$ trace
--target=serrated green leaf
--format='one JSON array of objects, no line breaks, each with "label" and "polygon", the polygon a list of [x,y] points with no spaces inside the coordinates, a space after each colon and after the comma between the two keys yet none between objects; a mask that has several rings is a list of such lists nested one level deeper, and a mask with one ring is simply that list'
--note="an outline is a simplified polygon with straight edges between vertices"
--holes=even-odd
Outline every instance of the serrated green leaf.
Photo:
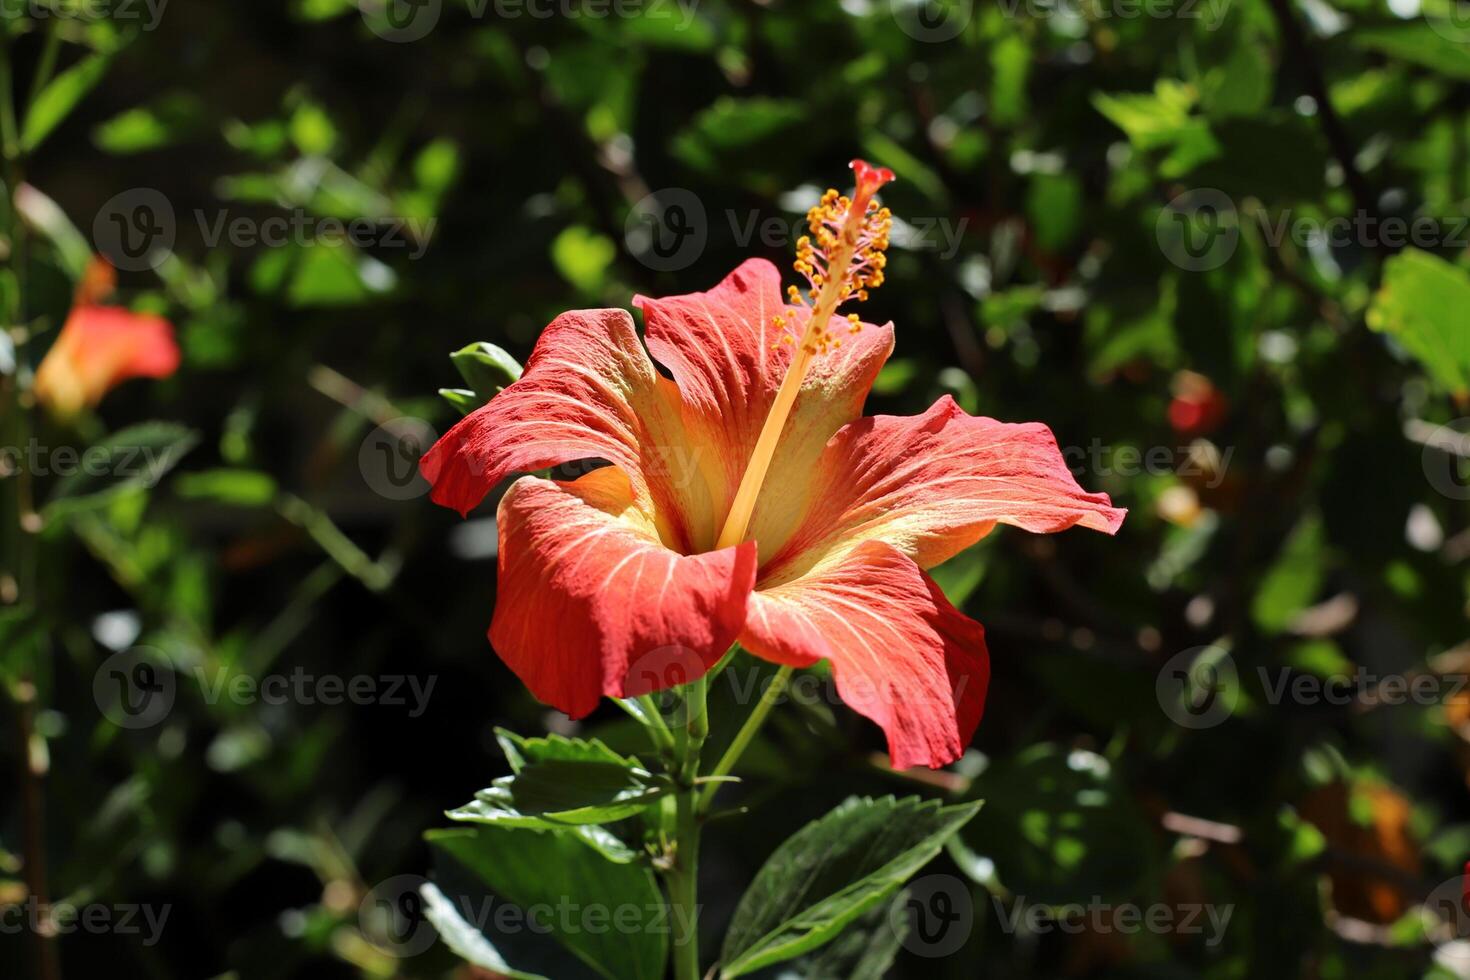
[{"label": "serrated green leaf", "polygon": [[451,819],[461,822],[504,827],[567,832],[574,834],[609,860],[618,863],[631,863],[638,857],[637,853],[612,832],[603,827],[592,824],[569,826],[542,817],[525,815],[492,800],[477,799],[446,814]]},{"label": "serrated green leaf", "polygon": [[909,928],[908,914],[898,914],[906,908],[910,892],[901,889],[889,903],[876,905],[836,939],[796,965],[803,980],[883,980],[887,977]]},{"label": "serrated green leaf", "polygon": [[[580,914],[565,915],[555,912],[539,916],[531,932],[545,935],[601,976],[613,980],[661,980],[666,966],[669,930],[665,904],[651,872],[645,866],[610,862],[575,834],[484,827],[473,830],[442,830],[426,834],[428,841],[474,873],[495,895],[524,909],[570,909]],[[603,922],[618,921],[617,928],[589,928],[585,915],[595,909]],[[613,920],[612,915],[625,912],[637,921]],[[484,926],[492,930],[496,921],[493,915]]]},{"label": "serrated green leaf", "polygon": [[936,856],[947,839],[977,814],[980,803],[943,807],[937,802],[911,797],[902,800],[886,797],[879,799],[851,798],[783,843],[761,869],[736,909],[723,949],[721,978],[734,978],[797,956],[835,939],[853,921],[894,894],[906,880]]},{"label": "serrated green leaf", "polygon": [[1470,332],[1465,323],[1465,312],[1470,309],[1470,273],[1439,258],[1414,248],[1387,259],[1381,286],[1368,312],[1367,321],[1371,329],[1394,336],[1440,386],[1461,397],[1470,396]]},{"label": "serrated green leaf", "polygon": [[529,763],[517,774],[497,780],[495,786],[476,795],[478,799],[508,806],[525,815],[543,817],[564,824],[604,824],[634,817],[649,804],[670,791],[670,784],[645,770],[604,762],[560,760]]},{"label": "serrated green leaf", "polygon": [[541,819],[559,825],[612,823],[635,816],[650,803],[669,792],[671,784],[642,768],[636,759],[619,755],[600,742],[554,736],[530,739],[497,728],[497,737],[513,769],[513,775],[496,780],[493,786],[477,794],[475,816],[482,817],[498,814]]},{"label": "serrated green leaf", "polygon": [[[44,517],[49,521],[75,511],[101,506],[122,493],[139,488],[151,488],[198,443],[198,433],[184,426],[162,422],[147,422],[118,431],[80,454],[76,466],[58,480],[44,510]],[[53,453],[53,464],[60,466]]]},{"label": "serrated green leaf", "polygon": [[504,728],[497,727],[494,734],[514,773],[518,773],[529,763],[553,761],[579,761],[608,763],[641,768],[641,764],[636,757],[620,755],[598,739],[579,739],[556,734],[528,738]]},{"label": "serrated green leaf", "polygon": [[[496,737],[512,767],[513,775],[478,793],[475,800],[447,814],[451,819],[482,824],[540,829],[575,830],[582,839],[610,860],[626,863],[637,855],[613,833],[597,825],[632,817],[668,789],[654,784],[635,758],[620,755],[598,740],[575,739],[557,735],[529,739],[504,729],[496,729]],[[561,767],[587,766],[582,773]]]}]

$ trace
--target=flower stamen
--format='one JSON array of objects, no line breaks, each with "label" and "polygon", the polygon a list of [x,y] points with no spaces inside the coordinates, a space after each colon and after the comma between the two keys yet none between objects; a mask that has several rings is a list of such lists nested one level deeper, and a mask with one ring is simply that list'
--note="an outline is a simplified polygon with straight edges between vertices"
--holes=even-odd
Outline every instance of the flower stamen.
[{"label": "flower stamen", "polygon": [[[854,159],[855,187],[851,199],[830,188],[808,214],[809,235],[798,238],[795,270],[805,278],[809,288],[788,287],[789,308],[774,319],[784,331],[781,340],[797,347],[759,436],[716,544],[717,550],[739,544],[745,538],[756,501],[780,437],[813,359],[840,347],[841,341],[830,331],[831,319],[838,307],[849,301],[866,301],[870,290],[883,284],[892,221],[891,212],[872,200],[878,189],[895,178],[891,170]],[[849,334],[861,331],[861,323],[856,314],[848,314]]]}]

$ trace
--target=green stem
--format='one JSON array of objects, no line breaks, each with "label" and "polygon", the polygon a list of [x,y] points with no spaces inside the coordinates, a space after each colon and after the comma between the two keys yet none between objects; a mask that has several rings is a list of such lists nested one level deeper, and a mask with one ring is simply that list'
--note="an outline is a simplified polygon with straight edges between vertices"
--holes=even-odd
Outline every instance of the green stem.
[{"label": "green stem", "polygon": [[[761,727],[784,691],[794,671],[793,667],[783,665],[763,692],[760,700],[730,745],[721,757],[709,775],[713,777],[726,776],[731,772]],[[699,801],[700,814],[707,812],[722,783],[717,781],[707,783],[702,790]]]},{"label": "green stem", "polygon": [[642,726],[659,754],[668,759],[672,759],[675,751],[675,739],[663,718],[654,699],[649,695],[643,695],[632,698],[614,698],[614,702]]},{"label": "green stem", "polygon": [[[13,87],[13,78],[10,55],[10,40],[7,23],[0,20],[0,148],[8,164],[20,159],[19,130],[15,111]],[[13,196],[15,188],[10,186],[9,193]]]},{"label": "green stem", "polygon": [[60,18],[53,17],[50,21],[43,49],[31,85],[27,104],[28,108],[34,105],[40,93],[53,75],[61,43]]},{"label": "green stem", "polygon": [[[9,21],[0,21],[0,154],[2,158],[10,268],[14,270],[9,308],[0,311],[0,327],[16,337],[13,374],[2,382],[8,397],[0,416],[7,415],[18,446],[28,445],[32,420],[22,383],[27,371],[26,289],[27,247],[25,228],[15,210],[15,196],[23,179],[24,159],[15,109]],[[22,817],[24,876],[29,895],[42,910],[51,908],[46,871],[45,772],[44,736],[36,731],[35,719],[41,708],[41,693],[33,678],[41,654],[34,641],[21,653],[20,680],[14,687],[20,740],[19,776]],[[30,616],[38,613],[36,536],[40,525],[34,513],[30,470],[22,464],[7,502],[14,502],[13,538],[0,566],[0,604],[31,605]],[[35,976],[42,980],[58,980],[61,976],[55,924],[48,913],[32,934]]]},{"label": "green stem", "polygon": [[701,980],[698,940],[698,859],[702,819],[698,810],[700,755],[709,730],[707,708],[708,683],[705,677],[687,685],[684,702],[687,721],[677,736],[676,781],[678,785],[672,859],[667,875],[674,936],[672,954],[675,980]]}]

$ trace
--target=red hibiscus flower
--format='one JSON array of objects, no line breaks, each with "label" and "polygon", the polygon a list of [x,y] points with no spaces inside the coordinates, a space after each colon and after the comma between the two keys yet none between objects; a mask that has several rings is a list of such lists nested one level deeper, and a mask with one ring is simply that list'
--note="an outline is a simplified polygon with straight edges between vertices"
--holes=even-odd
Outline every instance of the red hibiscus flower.
[{"label": "red hibiscus flower", "polygon": [[1228,404],[1224,396],[1208,377],[1191,371],[1179,371],[1173,379],[1173,397],[1167,409],[1169,424],[1181,435],[1188,437],[1206,436],[1216,430],[1227,416]]},{"label": "red hibiscus flower", "polygon": [[[499,595],[489,635],[496,650],[538,698],[578,718],[592,711],[602,696],[631,697],[701,677],[736,642],[757,657],[798,668],[830,660],[839,695],[885,730],[894,767],[945,765],[960,755],[979,721],[990,673],[982,626],[957,611],[925,572],[1005,523],[1041,533],[1081,525],[1113,533],[1125,513],[1076,485],[1047,426],[969,417],[947,396],[920,417],[861,416],[864,399],[893,346],[893,327],[832,318],[836,307],[881,284],[890,217],[871,197],[892,174],[856,161],[857,189],[850,200],[830,190],[810,216],[814,236],[799,241],[797,267],[812,287],[783,301],[779,272],[770,262],[750,259],[709,292],[660,299],[634,298],[645,317],[647,353],[628,312],[618,309],[565,312],[541,334],[521,379],[451,429],[421,460],[434,500],[467,514],[506,476],[594,457],[612,464],[567,482],[522,475],[499,503]],[[650,352],[674,379],[656,371]]]},{"label": "red hibiscus flower", "polygon": [[60,417],[68,417],[97,404],[106,393],[124,381],[139,377],[164,378],[176,372],[181,357],[170,322],[160,317],[134,313],[126,309],[100,305],[100,300],[113,290],[115,273],[105,261],[96,258],[83,277],[71,312],[35,374],[34,391],[36,399]]}]

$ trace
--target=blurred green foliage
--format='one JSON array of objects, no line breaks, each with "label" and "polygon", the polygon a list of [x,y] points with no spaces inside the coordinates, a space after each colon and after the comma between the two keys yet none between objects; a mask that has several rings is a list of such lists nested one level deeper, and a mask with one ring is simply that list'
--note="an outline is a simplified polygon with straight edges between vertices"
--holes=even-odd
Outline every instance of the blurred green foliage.
[{"label": "blurred green foliage", "polygon": [[[52,897],[75,903],[138,903],[172,910],[161,940],[79,930],[59,943],[68,977],[448,977],[457,961],[442,944],[404,959],[365,899],[432,864],[420,832],[504,773],[494,727],[575,729],[638,752],[637,732],[612,707],[575,727],[533,703],[483,640],[495,593],[491,504],[466,525],[396,479],[392,453],[495,389],[499,347],[523,360],[541,327],[561,310],[706,288],[751,253],[787,264],[802,212],[860,154],[898,171],[885,201],[904,224],[868,318],[894,320],[899,341],[868,410],[911,414],[949,392],[970,412],[1051,424],[1083,483],[1132,510],[1120,537],[1000,533],[936,573],[952,598],[987,626],[994,674],[986,720],[957,772],[925,781],[884,771],[875,730],[825,698],[780,706],[742,770],[745,811],[711,825],[706,846],[706,923],[719,932],[766,854],[852,792],[990,801],[931,873],[963,881],[973,912],[965,942],[938,958],[910,937],[832,950],[805,975],[1248,977],[1470,976],[1431,941],[1446,933],[1420,906],[1470,855],[1470,647],[1470,423],[1470,35],[1455,3],[1365,0],[822,2],[723,0],[605,4],[271,2],[109,5],[100,19],[57,0],[3,5],[25,171],[6,172],[26,229],[6,243],[0,298],[24,297],[25,346],[0,341],[0,368],[35,365],[60,323],[88,253],[138,216],[134,190],[162,192],[172,239],[123,272],[122,297],[176,322],[186,361],[172,380],[127,385],[77,427],[44,427],[41,445],[87,447],[151,418],[149,445],[195,445],[166,477],[83,487],[43,477],[47,513],[35,608],[0,610],[0,659],[13,694],[24,674],[38,691],[29,749],[5,741],[4,772],[42,765]],[[1026,929],[1009,913],[1070,903],[1231,909],[1224,932]],[[139,643],[174,682],[172,709],[153,725],[127,729],[99,708],[108,659]],[[423,704],[231,697],[231,682],[298,675],[433,680]],[[1359,673],[1429,682],[1430,697],[1398,703],[1372,683],[1343,704],[1293,693],[1297,682]],[[24,793],[6,791],[0,815],[0,891],[14,901],[22,874]],[[3,934],[3,975],[29,976],[27,936]],[[715,690],[716,743],[738,716],[727,688]]]}]

